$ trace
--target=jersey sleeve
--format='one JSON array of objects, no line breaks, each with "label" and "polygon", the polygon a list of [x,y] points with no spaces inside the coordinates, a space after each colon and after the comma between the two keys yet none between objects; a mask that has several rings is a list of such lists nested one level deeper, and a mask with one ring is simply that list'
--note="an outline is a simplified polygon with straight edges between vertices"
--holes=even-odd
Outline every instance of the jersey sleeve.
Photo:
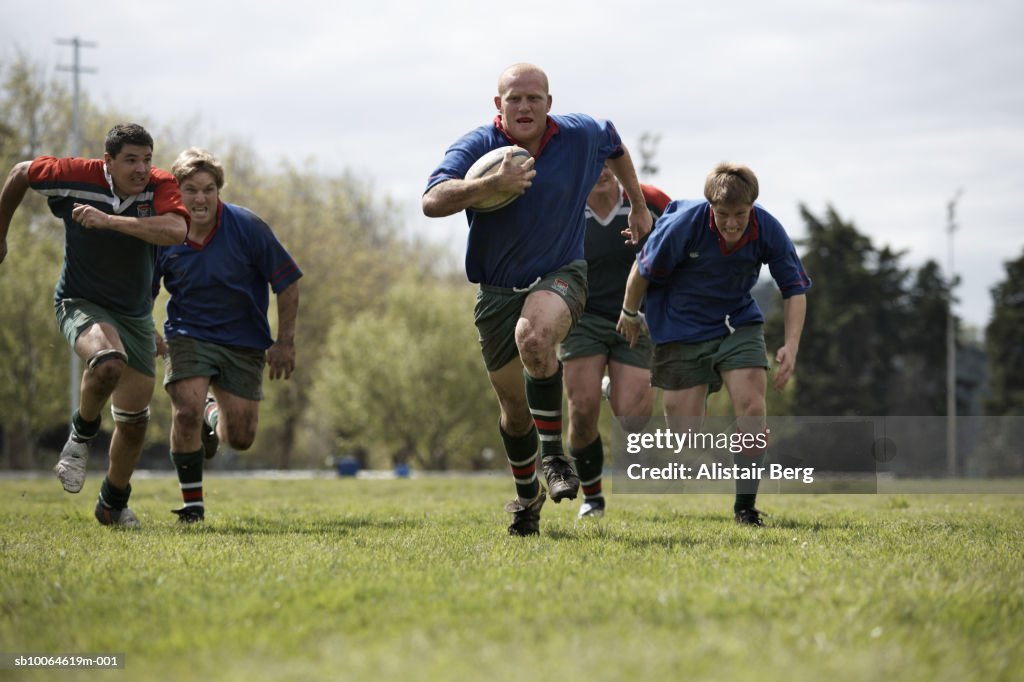
[{"label": "jersey sleeve", "polygon": [[31,188],[38,191],[54,187],[68,174],[70,159],[60,159],[50,156],[41,156],[34,159],[31,163],[28,170],[28,179]]},{"label": "jersey sleeve", "polygon": [[262,275],[270,285],[273,292],[278,294],[304,275],[292,257],[276,237],[269,225],[253,213],[247,212],[249,227],[247,231],[249,235],[248,243],[251,250],[250,256]]},{"label": "jersey sleeve", "polygon": [[272,290],[277,294],[283,291],[301,278],[303,274],[291,256],[275,238],[276,249],[272,250],[272,257],[269,264],[272,269],[268,278]]},{"label": "jersey sleeve", "polygon": [[583,139],[589,159],[602,163],[607,159],[616,159],[623,155],[624,151],[621,139],[614,125],[610,120],[596,119],[586,114],[576,113],[550,116],[559,128],[559,133],[571,136],[575,139]]},{"label": "jersey sleeve", "polygon": [[685,210],[685,205],[680,202],[671,202],[666,207],[665,211],[656,222],[644,245],[637,255],[638,273],[650,282],[659,283],[665,281],[681,261],[686,249],[691,230],[690,211]]},{"label": "jersey sleeve", "polygon": [[425,193],[438,184],[453,179],[464,179],[467,172],[474,162],[490,149],[484,128],[479,128],[463,136],[448,148],[442,161],[434,170],[429,177],[424,192]]},{"label": "jersey sleeve", "polygon": [[812,283],[801,262],[792,241],[780,223],[766,211],[762,211],[758,218],[762,231],[765,236],[764,241],[766,248],[764,259],[768,266],[770,272],[784,299],[799,294],[803,294],[810,288]]},{"label": "jersey sleeve", "polygon": [[80,193],[89,191],[98,185],[105,185],[102,173],[102,161],[77,158],[59,158],[51,156],[39,156],[32,161],[28,170],[28,178],[30,187],[52,199],[71,196],[77,192]]},{"label": "jersey sleeve", "polygon": [[29,167],[28,176],[30,187],[49,196],[69,196],[75,191],[87,191],[97,185],[106,186],[103,174],[103,164],[101,160],[77,158],[59,158],[51,156],[39,156],[32,161]]},{"label": "jersey sleeve", "polygon": [[51,213],[56,217],[64,219],[69,217],[73,201],[89,201],[101,200],[109,193],[108,186],[103,173],[103,161],[95,159],[71,158],[59,158],[51,156],[39,156],[31,162],[28,171],[29,186],[34,190],[46,196]]},{"label": "jersey sleeve", "polygon": [[598,120],[596,122],[600,128],[602,134],[601,147],[601,156],[605,158],[616,159],[620,157],[624,154],[621,139],[613,123],[608,120]]},{"label": "jersey sleeve", "polygon": [[190,215],[184,206],[177,181],[170,173],[154,168],[151,172],[151,181],[154,186],[154,211],[156,215],[163,215],[169,213],[176,213],[184,217],[187,225],[190,225]]}]

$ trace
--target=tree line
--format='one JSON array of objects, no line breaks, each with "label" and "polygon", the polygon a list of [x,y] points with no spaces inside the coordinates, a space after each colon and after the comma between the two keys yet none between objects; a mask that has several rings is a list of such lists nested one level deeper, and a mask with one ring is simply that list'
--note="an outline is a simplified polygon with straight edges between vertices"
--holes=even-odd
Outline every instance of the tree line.
[{"label": "tree line", "polygon": [[[402,461],[427,469],[502,467],[504,462],[497,430],[497,410],[483,368],[472,317],[475,290],[440,248],[403,237],[398,211],[368,183],[347,174],[324,176],[284,162],[271,169],[248,144],[207,131],[198,120],[174,123],[147,120],[91,102],[87,95],[80,100],[81,156],[101,157],[104,134],[115,121],[138,121],[155,136],[154,164],[165,169],[182,149],[199,143],[219,156],[227,172],[223,199],[251,208],[269,223],[303,270],[295,374],[290,382],[266,382],[259,437],[241,467],[318,468],[331,458],[353,452],[375,467]],[[905,254],[875,244],[829,206],[822,217],[800,208],[808,237],[797,247],[813,282],[795,382],[785,394],[769,396],[771,414],[818,415],[945,415],[945,328],[955,287],[932,261],[914,269],[903,264]],[[63,256],[63,229],[39,194],[30,192],[15,216],[8,238],[9,253],[0,270],[0,460],[7,469],[44,467],[65,438],[69,413],[69,350],[55,325],[51,298]],[[957,398],[959,414],[1022,415],[1024,401],[1024,254],[1007,264],[1005,280],[993,289],[994,315],[983,340],[960,339],[959,352],[974,369],[961,375]],[[69,155],[70,89],[26,58],[0,63],[0,163],[4,169],[41,154]],[[166,394],[158,388],[152,404],[151,450],[166,459],[170,408]],[[769,348],[777,347],[783,334],[776,291],[762,290]],[[164,322],[164,293],[153,306],[158,328]]]}]

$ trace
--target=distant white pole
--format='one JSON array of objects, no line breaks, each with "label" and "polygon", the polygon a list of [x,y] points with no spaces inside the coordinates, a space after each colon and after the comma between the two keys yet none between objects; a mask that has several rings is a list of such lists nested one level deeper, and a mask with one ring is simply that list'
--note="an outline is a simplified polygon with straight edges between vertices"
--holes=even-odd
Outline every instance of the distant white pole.
[{"label": "distant white pole", "polygon": [[[57,66],[57,70],[72,71],[73,77],[72,123],[70,146],[70,156],[77,157],[81,155],[81,127],[79,102],[80,98],[80,81],[79,77],[81,73],[96,73],[95,69],[82,67],[80,63],[80,47],[96,47],[97,43],[90,41],[82,41],[77,37],[70,39],[58,39],[56,43],[62,45],[70,45],[73,49],[73,61],[72,66]],[[70,355],[69,388],[70,405],[72,414],[79,406],[81,371],[79,358],[72,348]]]},{"label": "distant white pole", "polygon": [[956,391],[956,332],[953,289],[955,282],[954,249],[954,234],[956,230],[955,215],[956,205],[962,194],[962,189],[958,189],[955,195],[947,204],[948,268],[947,276],[949,285],[946,338],[947,353],[946,370],[946,401],[947,417],[946,421],[947,457],[947,476],[952,477],[957,476],[957,428],[956,424],[957,414]]}]

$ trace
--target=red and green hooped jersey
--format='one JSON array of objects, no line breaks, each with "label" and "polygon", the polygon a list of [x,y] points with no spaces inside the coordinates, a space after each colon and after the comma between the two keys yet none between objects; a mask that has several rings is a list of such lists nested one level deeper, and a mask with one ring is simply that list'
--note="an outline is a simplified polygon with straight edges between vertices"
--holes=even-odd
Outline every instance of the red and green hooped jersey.
[{"label": "red and green hooped jersey", "polygon": [[143,317],[152,313],[151,284],[157,246],[135,237],[106,229],[85,229],[71,218],[74,204],[88,204],[108,214],[141,218],[176,212],[189,221],[189,215],[183,205],[177,183],[171,174],[156,168],[151,169],[149,182],[142,193],[122,199],[115,195],[103,160],[41,156],[31,162],[28,175],[30,186],[46,196],[51,212],[65,223],[65,258],[55,293],[55,302],[67,298],[81,298],[126,316]]}]

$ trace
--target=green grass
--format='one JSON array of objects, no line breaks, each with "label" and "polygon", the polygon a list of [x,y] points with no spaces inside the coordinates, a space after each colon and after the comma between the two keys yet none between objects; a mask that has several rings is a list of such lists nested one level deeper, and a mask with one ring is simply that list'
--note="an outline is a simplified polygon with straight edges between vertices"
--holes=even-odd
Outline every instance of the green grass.
[{"label": "green grass", "polygon": [[53,479],[0,481],[0,651],[11,653],[121,653],[125,670],[0,670],[0,679],[121,680],[665,680],[1014,680],[1024,675],[1024,495],[762,496],[758,505],[773,515],[763,530],[735,526],[729,496],[611,496],[608,516],[595,524],[575,521],[576,503],[545,506],[540,538],[515,539],[505,536],[511,482],[503,479],[329,480],[276,481],[226,478],[207,479],[208,522],[181,528],[168,510],[179,501],[173,478],[137,479],[132,504],[144,525],[140,532],[112,531],[91,519],[100,477],[92,473],[82,495],[67,495]]}]

